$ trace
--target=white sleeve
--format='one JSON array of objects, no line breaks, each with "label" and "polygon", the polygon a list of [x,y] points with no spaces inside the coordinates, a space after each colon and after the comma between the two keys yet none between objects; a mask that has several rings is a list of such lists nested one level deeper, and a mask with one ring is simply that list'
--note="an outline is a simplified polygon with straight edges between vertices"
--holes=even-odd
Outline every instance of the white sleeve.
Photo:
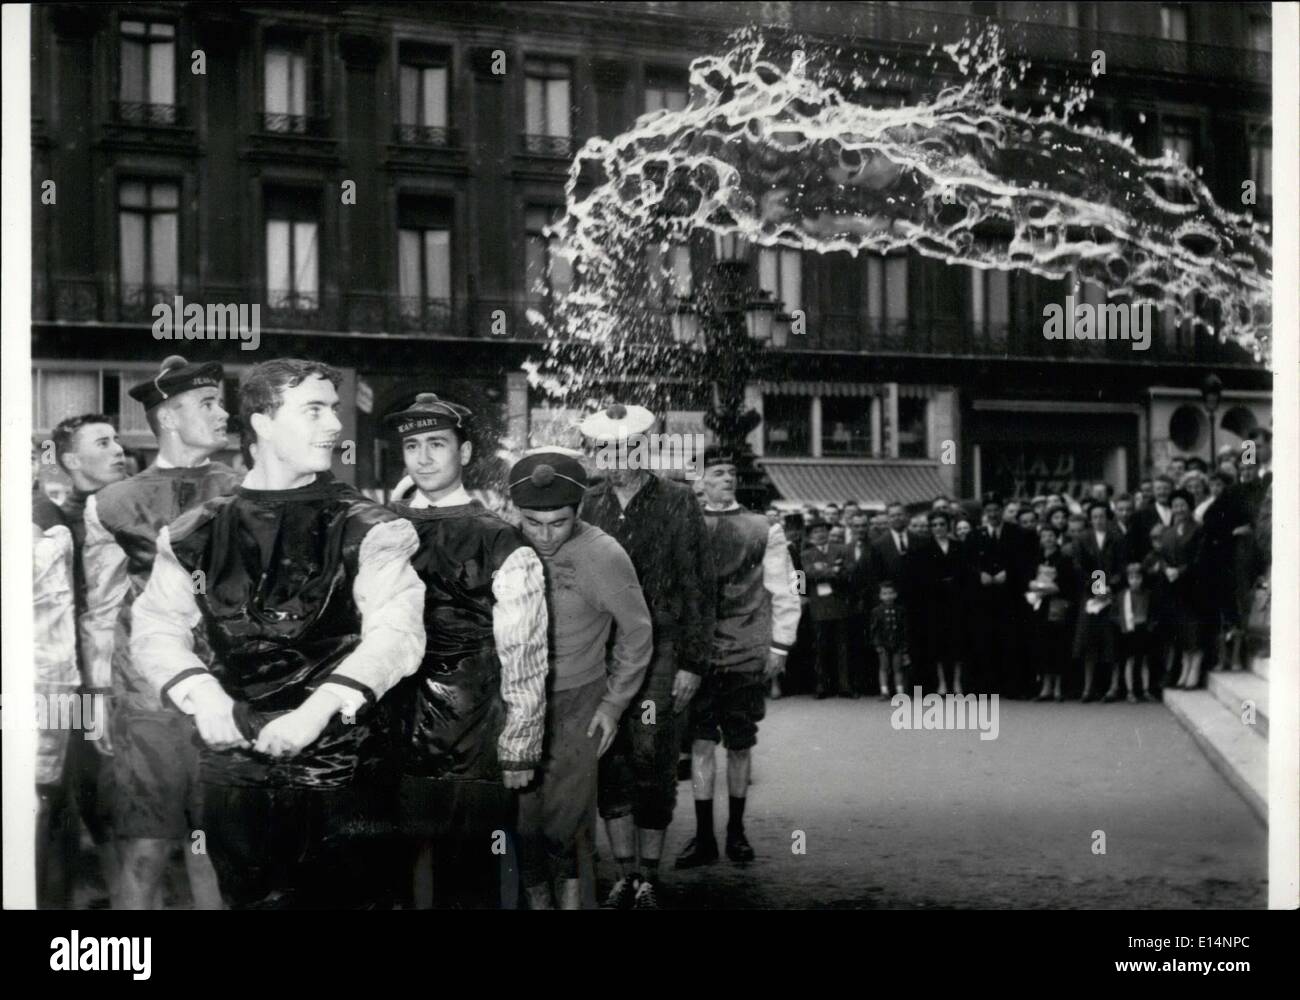
[{"label": "white sleeve", "polygon": [[548,622],[544,571],[539,558],[531,547],[522,544],[503,563],[493,576],[493,623],[496,651],[502,666],[501,695],[506,704],[507,718],[498,742],[498,755],[503,769],[527,770],[540,765],[545,724],[546,682],[549,667],[547,634]]},{"label": "white sleeve", "polygon": [[354,715],[364,703],[377,701],[399,681],[417,670],[425,652],[426,636],[423,621],[425,587],[409,561],[418,548],[418,537],[410,522],[399,519],[375,524],[362,539],[352,594],[362,621],[361,642],[334,670],[324,684],[343,702],[343,715]]},{"label": "white sleeve", "polygon": [[91,495],[84,510],[85,536],[81,555],[86,591],[86,606],[78,621],[84,676],[83,681],[87,688],[102,690],[110,688],[112,681],[111,665],[114,649],[118,614],[130,588],[126,554],[98,517],[97,496]]},{"label": "white sleeve", "polygon": [[778,525],[772,525],[769,531],[763,566],[764,586],[771,596],[772,618],[772,647],[775,651],[788,653],[795,643],[801,612],[801,603],[794,587],[793,566],[782,527]]}]

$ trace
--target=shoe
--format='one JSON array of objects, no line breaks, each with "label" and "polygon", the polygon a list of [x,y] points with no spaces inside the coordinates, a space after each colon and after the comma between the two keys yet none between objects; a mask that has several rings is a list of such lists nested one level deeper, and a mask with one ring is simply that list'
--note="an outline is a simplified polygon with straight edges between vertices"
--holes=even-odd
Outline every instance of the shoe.
[{"label": "shoe", "polygon": [[1143,702],[1153,702],[1159,699],[1149,691],[1145,691],[1139,696],[1139,700]]},{"label": "shoe", "polygon": [[1042,702],[1050,700],[1052,696],[1048,692],[1044,692],[1039,694],[1034,698],[1035,702]]},{"label": "shoe", "polygon": [[887,693],[882,693],[877,696],[877,701],[887,702],[891,700],[891,696]]},{"label": "shoe", "polygon": [[639,910],[656,910],[660,909],[657,899],[654,883],[648,879],[640,881],[636,889],[632,909]]},{"label": "shoe", "polygon": [[1130,704],[1136,704],[1138,700],[1137,696],[1130,692],[1126,697],[1126,702]]},{"label": "shoe", "polygon": [[823,700],[829,697],[828,693],[823,690],[818,690],[815,694],[815,700]]},{"label": "shoe", "polygon": [[675,869],[690,869],[714,863],[719,859],[719,854],[715,839],[710,838],[706,841],[696,837],[690,840],[684,850],[675,863]]},{"label": "shoe", "polygon": [[1054,701],[1058,703],[1062,703],[1066,700],[1063,694],[1055,694],[1054,697]]},{"label": "shoe", "polygon": [[854,700],[859,699],[859,694],[855,691],[850,690],[848,691],[843,691],[839,693],[839,697]]},{"label": "shoe", "polygon": [[602,905],[606,909],[631,909],[643,883],[639,874],[633,874],[620,878],[614,885],[610,893]]},{"label": "shoe", "polygon": [[1097,700],[1097,696],[1090,692],[1085,692],[1080,699],[1081,703],[1089,703]]},{"label": "shoe", "polygon": [[1105,693],[1101,700],[1105,703],[1111,703],[1119,700],[1120,694],[1114,690],[1110,690]]},{"label": "shoe", "polygon": [[738,831],[734,833],[728,832],[726,840],[726,851],[728,858],[737,863],[747,863],[753,861],[755,857],[755,853],[747,840],[743,831]]}]

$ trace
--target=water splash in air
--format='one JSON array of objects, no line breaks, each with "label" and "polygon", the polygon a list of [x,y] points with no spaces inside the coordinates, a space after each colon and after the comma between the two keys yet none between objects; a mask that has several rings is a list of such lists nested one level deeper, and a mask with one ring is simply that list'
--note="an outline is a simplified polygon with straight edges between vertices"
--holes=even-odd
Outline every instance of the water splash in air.
[{"label": "water splash in air", "polygon": [[533,379],[565,395],[617,365],[667,375],[689,363],[669,346],[662,303],[653,296],[647,249],[684,242],[692,232],[735,233],[756,244],[819,252],[881,253],[908,250],[952,264],[1028,272],[1101,285],[1112,302],[1149,302],[1266,358],[1269,352],[1271,252],[1263,225],[1219,207],[1197,175],[1175,157],[1143,158],[1127,137],[1072,123],[1091,93],[1084,84],[1052,99],[1062,113],[1034,115],[1006,107],[1007,94],[1022,84],[1028,63],[1011,64],[994,28],[944,49],[965,79],[924,104],[878,107],[881,86],[896,69],[888,58],[767,37],[753,28],[736,34],[727,53],[698,59],[691,66],[691,101],[685,109],[646,114],[623,136],[589,140],[570,169],[565,217],[554,226],[574,273],[573,287],[548,318],[552,351],[532,372]]}]

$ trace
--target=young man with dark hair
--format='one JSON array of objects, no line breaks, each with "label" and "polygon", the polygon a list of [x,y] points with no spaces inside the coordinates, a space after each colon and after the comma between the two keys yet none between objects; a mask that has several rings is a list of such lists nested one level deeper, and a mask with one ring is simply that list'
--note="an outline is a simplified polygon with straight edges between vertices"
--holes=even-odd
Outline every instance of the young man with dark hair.
[{"label": "young man with dark hair", "polygon": [[512,468],[507,479],[512,500],[521,515],[521,531],[546,565],[551,627],[551,672],[545,724],[547,739],[535,781],[519,795],[519,813],[523,874],[530,909],[581,908],[579,850],[591,855],[595,833],[588,821],[596,807],[598,762],[614,742],[621,719],[642,682],[653,652],[653,625],[632,562],[615,540],[599,529],[580,520],[577,512],[587,486],[587,474],[577,459],[558,450],[540,450],[527,455]]},{"label": "young man with dark hair", "polygon": [[[657,908],[658,872],[666,828],[671,821],[676,802],[677,720],[692,699],[708,666],[715,613],[715,569],[702,512],[689,487],[658,476],[644,468],[612,468],[605,480],[588,490],[580,510],[581,519],[605,531],[623,547],[633,563],[654,623],[655,652],[642,686],[634,698],[634,710],[624,713],[616,740],[600,763],[598,801],[621,874],[605,904],[608,908]],[[629,442],[628,454],[654,425],[654,415],[643,407],[616,404],[589,416],[581,425],[582,434],[598,447],[619,451],[620,442]]]},{"label": "young man with dark hair", "polygon": [[541,761],[546,701],[548,611],[542,563],[518,531],[467,494],[461,477],[473,457],[469,409],[423,392],[408,407],[385,418],[409,476],[398,488],[389,508],[412,524],[420,542],[412,563],[425,588],[423,619],[429,639],[419,670],[396,687],[380,709],[397,768],[399,831],[416,846],[406,871],[414,875],[412,896],[415,907],[495,908],[501,906],[501,856],[491,850],[494,831],[513,829],[514,792],[527,787]]},{"label": "young man with dark hair", "polygon": [[799,597],[794,588],[793,570],[782,529],[736,502],[737,467],[735,455],[721,447],[707,449],[703,459],[705,513],[717,574],[717,609],[710,670],[692,706],[692,780],[696,817],[696,834],[677,861],[677,868],[691,868],[715,862],[719,856],[712,823],[717,743],[722,742],[727,748],[727,783],[729,799],[726,852],[731,860],[742,864],[755,858],[745,834],[743,820],[750,775],[751,753],[757,741],[758,723],[764,718],[766,685],[784,671],[787,657],[795,642],[800,614]]},{"label": "young man with dark hair", "polygon": [[[161,889],[168,858],[178,842],[189,848],[191,831],[203,828],[200,816],[199,759],[192,720],[166,709],[132,667],[129,644],[131,604],[145,586],[153,565],[157,532],[186,510],[233,491],[239,479],[232,469],[209,458],[226,446],[227,413],[221,402],[223,371],[220,363],[192,364],[175,355],[163,362],[157,375],[129,389],[130,396],[144,405],[148,421],[158,438],[159,456],[149,468],[90,497],[85,509],[86,539],[82,559],[87,582],[86,655],[98,675],[112,677],[109,720],[115,788],[128,791],[113,798],[112,826],[122,864],[119,906],[124,909],[162,908]],[[222,903],[208,855],[184,849],[183,853],[196,909],[219,909]]]},{"label": "young man with dark hair", "polygon": [[204,745],[201,757],[205,841],[226,900],[233,908],[356,907],[376,896],[372,866],[357,864],[351,838],[366,814],[355,777],[370,735],[372,708],[400,679],[416,671],[425,650],[424,587],[409,562],[419,543],[411,524],[331,476],[329,470],[342,426],[337,415],[340,372],[322,363],[284,359],[258,364],[245,374],[240,391],[241,430],[257,461],[233,495],[208,500],[159,532],[150,582],[134,603],[131,645],[132,664],[162,701],[192,715]]},{"label": "young man with dark hair", "polygon": [[[69,476],[73,489],[60,510],[73,539],[73,592],[77,626],[77,657],[83,693],[102,698],[110,693],[111,679],[107,662],[92,660],[88,655],[92,640],[87,634],[87,582],[82,556],[86,536],[85,509],[90,497],[106,486],[126,477],[125,453],[109,418],[101,414],[87,414],[64,419],[51,432],[56,462]],[[66,761],[68,801],[74,803],[94,842],[110,900],[117,902],[120,871],[120,862],[112,836],[110,820],[114,791],[104,741],[70,740]]]}]

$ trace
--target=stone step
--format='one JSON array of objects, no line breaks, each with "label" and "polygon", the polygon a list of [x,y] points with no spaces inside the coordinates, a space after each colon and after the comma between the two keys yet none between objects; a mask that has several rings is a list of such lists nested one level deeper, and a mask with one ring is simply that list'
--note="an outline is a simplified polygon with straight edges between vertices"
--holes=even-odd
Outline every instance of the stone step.
[{"label": "stone step", "polygon": [[1244,710],[1244,702],[1251,701],[1255,706],[1255,726],[1259,735],[1268,739],[1268,711],[1269,681],[1251,672],[1225,672],[1211,671],[1206,676],[1206,687],[1228,711],[1241,720]]},{"label": "stone step", "polygon": [[1268,789],[1267,784],[1268,742],[1256,731],[1256,727],[1243,724],[1238,715],[1228,711],[1212,693],[1206,690],[1183,691],[1176,689],[1165,689],[1163,696],[1164,703],[1189,732],[1212,764],[1243,798],[1266,826],[1268,821]]}]

